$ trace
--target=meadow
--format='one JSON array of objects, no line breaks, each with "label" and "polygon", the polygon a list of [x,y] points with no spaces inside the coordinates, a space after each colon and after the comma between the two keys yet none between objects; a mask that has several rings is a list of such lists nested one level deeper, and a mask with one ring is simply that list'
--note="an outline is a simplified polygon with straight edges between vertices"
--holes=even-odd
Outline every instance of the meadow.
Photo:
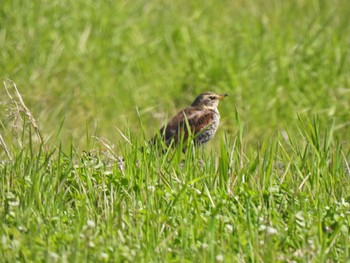
[{"label": "meadow", "polygon": [[[0,248],[0,261],[5,262],[329,262],[346,262],[350,260],[350,117],[350,45],[349,0],[300,0],[174,1],[131,1],[3,0],[0,6]],[[176,148],[160,153],[156,147],[146,145],[148,140],[175,112],[189,105],[198,94],[207,90],[230,95],[220,104],[221,124],[215,138],[203,148],[195,148],[189,141],[187,154]]]}]

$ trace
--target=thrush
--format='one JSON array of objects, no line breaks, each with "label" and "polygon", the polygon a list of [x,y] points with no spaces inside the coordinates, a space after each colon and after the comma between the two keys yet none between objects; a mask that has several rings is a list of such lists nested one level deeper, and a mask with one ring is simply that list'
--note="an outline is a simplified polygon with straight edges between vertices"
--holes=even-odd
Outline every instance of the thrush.
[{"label": "thrush", "polygon": [[215,134],[219,126],[220,116],[218,109],[219,100],[220,101],[229,94],[218,94],[211,92],[206,92],[199,95],[190,106],[177,113],[166,125],[161,128],[158,134],[150,141],[154,143],[160,135],[161,140],[168,146],[171,144],[176,145],[181,142],[184,144],[192,134],[195,145],[202,145],[208,142]]}]

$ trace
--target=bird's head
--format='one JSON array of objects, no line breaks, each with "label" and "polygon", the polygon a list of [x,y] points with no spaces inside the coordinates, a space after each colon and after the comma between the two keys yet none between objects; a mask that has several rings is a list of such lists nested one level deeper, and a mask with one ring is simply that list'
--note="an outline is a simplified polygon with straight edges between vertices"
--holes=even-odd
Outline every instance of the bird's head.
[{"label": "bird's head", "polygon": [[193,106],[202,106],[206,107],[210,109],[215,109],[218,107],[219,101],[229,95],[227,94],[218,94],[211,92],[206,92],[201,94],[194,100],[194,102],[190,105]]}]

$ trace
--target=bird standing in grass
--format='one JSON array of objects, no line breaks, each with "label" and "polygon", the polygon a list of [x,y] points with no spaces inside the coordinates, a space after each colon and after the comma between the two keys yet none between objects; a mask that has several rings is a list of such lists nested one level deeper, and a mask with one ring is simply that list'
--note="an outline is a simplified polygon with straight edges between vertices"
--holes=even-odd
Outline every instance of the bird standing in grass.
[{"label": "bird standing in grass", "polygon": [[159,137],[167,146],[172,145],[177,145],[182,141],[183,146],[191,134],[193,137],[195,145],[202,145],[209,141],[215,134],[219,126],[220,116],[218,109],[219,101],[229,95],[225,94],[218,94],[211,92],[206,92],[199,95],[190,106],[181,111],[172,118],[168,123],[168,124],[161,128],[159,132],[151,141],[154,144]]}]

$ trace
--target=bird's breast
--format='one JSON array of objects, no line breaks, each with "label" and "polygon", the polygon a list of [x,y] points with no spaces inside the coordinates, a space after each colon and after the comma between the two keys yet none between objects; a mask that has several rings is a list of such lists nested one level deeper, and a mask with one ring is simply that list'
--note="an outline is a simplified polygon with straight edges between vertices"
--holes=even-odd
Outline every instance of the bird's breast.
[{"label": "bird's breast", "polygon": [[215,134],[218,128],[220,120],[220,115],[217,109],[215,110],[213,110],[211,115],[211,119],[207,126],[199,133],[195,140],[197,143],[202,144],[203,144],[209,141]]}]

